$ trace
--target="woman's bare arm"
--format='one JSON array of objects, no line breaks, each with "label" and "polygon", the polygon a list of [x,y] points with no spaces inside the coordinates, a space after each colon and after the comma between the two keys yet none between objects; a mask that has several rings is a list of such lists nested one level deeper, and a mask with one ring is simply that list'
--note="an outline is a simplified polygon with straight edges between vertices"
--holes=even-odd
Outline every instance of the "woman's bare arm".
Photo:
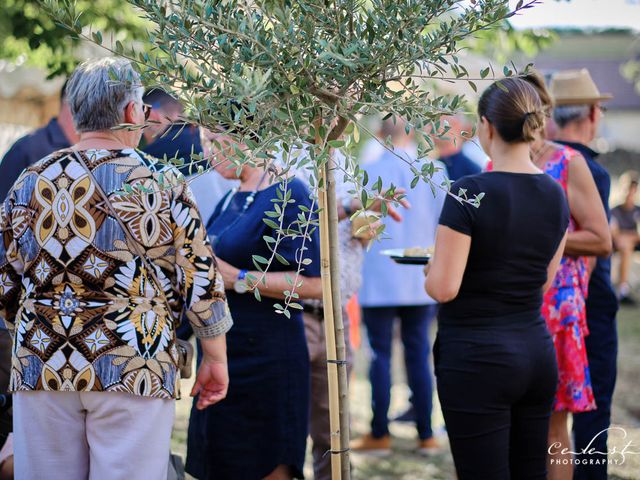
[{"label": "woman's bare arm", "polygon": [[439,225],[436,234],[436,241],[434,254],[429,266],[425,286],[426,291],[432,298],[440,303],[445,303],[454,299],[458,294],[466,267],[471,244],[471,236],[460,233],[446,226]]},{"label": "woman's bare arm", "polygon": [[566,249],[566,244],[568,235],[566,232],[558,248],[547,269],[547,279],[542,289],[543,293],[547,291],[552,284],[554,280],[560,264],[562,258]]},{"label": "woman's bare arm", "polygon": [[[264,276],[264,282],[261,281],[254,285],[251,279],[260,280],[263,274],[262,272],[254,271],[248,271],[245,277],[245,280],[250,288],[257,288],[262,296],[280,299],[285,299],[284,291],[293,291],[292,285],[287,280],[288,276],[292,282],[296,279],[296,271],[284,272],[267,272]],[[306,277],[300,274],[297,279],[297,284],[303,283],[295,288],[295,292],[299,295],[300,299],[322,299],[322,285],[320,277]],[[222,276],[225,285],[225,289],[232,290],[241,270],[216,257],[217,268]]]}]

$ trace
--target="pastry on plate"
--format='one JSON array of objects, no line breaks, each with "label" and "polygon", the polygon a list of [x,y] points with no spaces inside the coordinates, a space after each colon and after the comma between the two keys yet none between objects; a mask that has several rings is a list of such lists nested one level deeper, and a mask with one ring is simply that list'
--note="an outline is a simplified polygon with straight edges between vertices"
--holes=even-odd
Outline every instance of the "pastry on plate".
[{"label": "pastry on plate", "polygon": [[409,257],[428,257],[432,255],[434,250],[433,246],[428,248],[415,246],[417,247],[414,247],[405,248],[403,252],[404,256]]}]

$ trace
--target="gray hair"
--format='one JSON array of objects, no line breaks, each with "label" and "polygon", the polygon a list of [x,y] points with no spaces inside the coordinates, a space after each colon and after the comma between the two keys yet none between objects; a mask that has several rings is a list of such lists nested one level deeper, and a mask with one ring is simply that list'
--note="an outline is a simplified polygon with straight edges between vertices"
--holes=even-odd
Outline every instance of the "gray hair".
[{"label": "gray hair", "polygon": [[66,96],[77,132],[82,132],[106,130],[121,124],[123,120],[125,106],[132,101],[142,102],[143,89],[139,75],[132,67],[130,61],[120,58],[108,57],[102,59],[86,61],[77,67],[71,75],[66,90]]},{"label": "gray hair", "polygon": [[570,123],[583,120],[589,116],[592,106],[593,105],[563,105],[554,107],[553,112],[553,119],[559,128],[563,128]]}]

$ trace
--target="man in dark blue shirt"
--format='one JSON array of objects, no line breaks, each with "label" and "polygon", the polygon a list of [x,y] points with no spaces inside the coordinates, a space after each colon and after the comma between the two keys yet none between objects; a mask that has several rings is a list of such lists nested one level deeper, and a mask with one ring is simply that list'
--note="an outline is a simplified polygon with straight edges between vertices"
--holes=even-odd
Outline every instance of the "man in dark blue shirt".
[{"label": "man in dark blue shirt", "polygon": [[[184,162],[184,166],[180,170],[186,177],[197,172],[198,164],[194,164],[192,171],[188,171],[191,158],[191,154],[202,154],[202,149],[199,130],[197,126],[182,123],[180,119],[183,112],[183,106],[178,100],[163,90],[155,88],[145,93],[142,101],[152,107],[149,123],[143,132],[143,140],[147,144],[143,147],[143,151],[157,158],[180,159]],[[203,163],[203,169],[207,168],[209,164]]]},{"label": "man in dark blue shirt", "polygon": [[[611,258],[598,258],[590,279],[586,308],[589,333],[585,340],[592,386],[597,408],[593,411],[573,414],[573,426],[575,446],[571,449],[579,453],[583,450],[592,452],[577,455],[573,480],[607,480],[607,455],[597,452],[607,452],[607,430],[610,426],[611,406],[616,378],[616,363],[618,346],[616,320],[618,305],[617,298],[611,283]],[[578,151],[584,156],[594,179],[608,218],[610,217],[609,207],[610,177],[606,169],[596,161],[597,153],[587,146],[595,137],[603,110],[599,103],[612,97],[600,94],[587,70],[558,72],[552,79],[551,89],[555,104],[553,116],[558,127],[557,141]]]},{"label": "man in dark blue shirt", "polygon": [[52,118],[47,125],[17,140],[5,154],[0,164],[0,201],[4,201],[7,194],[24,169],[25,169],[56,150],[66,148],[77,141],[78,137],[75,131],[69,107],[66,101],[63,87],[61,94],[61,108],[57,118]]},{"label": "man in dark blue shirt", "polygon": [[481,172],[481,167],[467,156],[461,150],[457,152],[446,156],[442,156],[438,159],[445,164],[448,176],[451,181],[454,182],[465,176],[476,174]]},{"label": "man in dark blue shirt", "polygon": [[466,139],[461,136],[464,129],[464,119],[458,116],[449,116],[442,119],[448,122],[450,128],[445,136],[449,138],[440,138],[434,137],[434,143],[438,151],[439,159],[446,167],[448,179],[453,182],[465,176],[476,174],[481,172],[481,167],[463,153],[462,148]]}]

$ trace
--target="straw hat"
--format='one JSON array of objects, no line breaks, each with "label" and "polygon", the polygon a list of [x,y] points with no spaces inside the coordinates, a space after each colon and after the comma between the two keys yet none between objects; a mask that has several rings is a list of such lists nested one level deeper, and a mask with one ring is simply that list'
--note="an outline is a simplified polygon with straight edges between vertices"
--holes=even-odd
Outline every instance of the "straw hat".
[{"label": "straw hat", "polygon": [[601,94],[587,69],[569,70],[559,72],[552,77],[550,88],[554,101],[555,105],[576,105],[593,104],[599,101],[608,100],[614,97],[610,94]]}]

